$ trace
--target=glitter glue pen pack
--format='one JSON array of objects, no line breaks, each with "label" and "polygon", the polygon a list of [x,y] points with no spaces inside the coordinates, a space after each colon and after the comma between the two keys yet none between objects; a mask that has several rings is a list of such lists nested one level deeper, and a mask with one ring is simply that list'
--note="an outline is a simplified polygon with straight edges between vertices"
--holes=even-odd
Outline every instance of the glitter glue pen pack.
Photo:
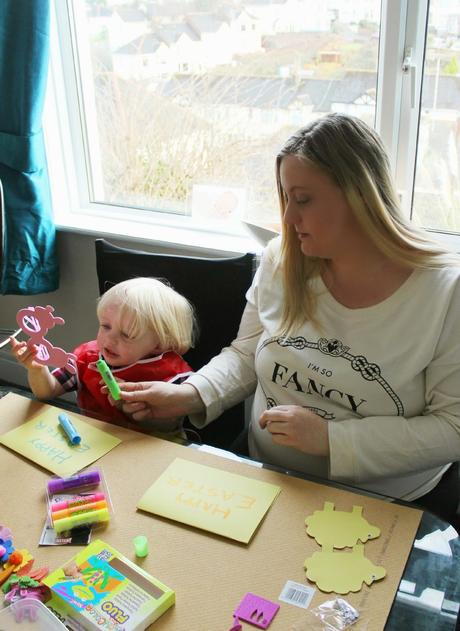
[{"label": "glitter glue pen pack", "polygon": [[129,631],[143,631],[175,603],[175,592],[132,562],[111,546],[100,540],[95,540],[77,554],[67,563],[50,574],[42,581],[50,588],[52,596],[46,604],[49,609],[72,630]]},{"label": "glitter glue pen pack", "polygon": [[47,499],[49,520],[56,532],[60,534],[81,526],[91,526],[92,529],[106,525],[114,515],[107,485],[101,467],[92,467],[84,469],[72,476],[64,478],[56,477],[50,478],[47,484]]}]

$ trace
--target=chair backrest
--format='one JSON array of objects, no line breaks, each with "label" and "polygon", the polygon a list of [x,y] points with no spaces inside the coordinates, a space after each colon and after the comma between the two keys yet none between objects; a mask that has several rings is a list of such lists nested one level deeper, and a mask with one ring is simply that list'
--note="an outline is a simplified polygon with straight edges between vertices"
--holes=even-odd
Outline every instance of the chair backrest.
[{"label": "chair backrest", "polygon": [[[191,349],[184,356],[194,370],[198,370],[217,354],[235,338],[245,303],[245,293],[252,281],[255,265],[255,255],[251,253],[231,258],[205,258],[153,253],[116,246],[103,239],[97,239],[95,243],[98,281],[101,294],[116,283],[135,277],[144,276],[166,279],[173,288],[187,298],[195,308],[199,329],[199,335],[195,348]],[[227,449],[244,428],[244,404],[242,403],[226,411],[218,420],[199,432],[203,441]]]},{"label": "chair backrest", "polygon": [[154,253],[115,246],[103,239],[97,239],[95,243],[96,247],[96,261],[100,295],[115,284],[127,279],[142,276],[154,277],[167,280],[173,288],[188,299],[195,308],[199,329],[199,335],[196,347],[191,349],[184,357],[196,371],[235,338],[245,303],[245,293],[252,281],[255,259],[255,255],[251,253],[232,258],[204,258]]}]

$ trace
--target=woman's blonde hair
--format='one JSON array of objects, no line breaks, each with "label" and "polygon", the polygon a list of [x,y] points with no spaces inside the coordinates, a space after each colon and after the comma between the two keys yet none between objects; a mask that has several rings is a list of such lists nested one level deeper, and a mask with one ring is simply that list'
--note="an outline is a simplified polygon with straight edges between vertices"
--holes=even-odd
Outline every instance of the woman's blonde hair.
[{"label": "woman's blonde hair", "polygon": [[193,346],[194,338],[196,331],[196,325],[193,307],[188,300],[162,281],[154,278],[138,277],[118,283],[105,292],[99,299],[96,313],[99,317],[102,311],[110,304],[117,304],[119,308],[118,317],[119,322],[129,323],[129,329],[125,332],[134,339],[149,329],[158,337],[159,345],[164,351],[174,351],[179,354],[183,354]]},{"label": "woman's blonde hair", "polygon": [[294,227],[284,222],[286,200],[280,179],[280,167],[283,157],[291,155],[322,170],[340,187],[357,220],[369,238],[381,252],[396,262],[411,268],[440,268],[458,260],[454,255],[428,239],[425,233],[403,216],[393,181],[389,160],[382,141],[375,131],[358,118],[340,114],[330,114],[305,126],[288,139],[276,158],[276,175],[282,226],[282,236],[278,262],[283,272],[285,296],[282,329],[285,333],[290,333],[306,319],[315,322],[315,296],[309,286],[309,280],[320,273],[324,263],[322,259],[306,256],[302,253]]}]

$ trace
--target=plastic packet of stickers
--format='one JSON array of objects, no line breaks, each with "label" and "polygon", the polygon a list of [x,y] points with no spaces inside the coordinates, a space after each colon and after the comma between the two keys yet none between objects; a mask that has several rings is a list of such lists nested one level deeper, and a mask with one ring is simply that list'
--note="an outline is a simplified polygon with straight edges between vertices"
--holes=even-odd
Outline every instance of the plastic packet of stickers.
[{"label": "plastic packet of stickers", "polygon": [[[359,620],[360,614],[352,605],[342,598],[337,598],[326,601],[320,605],[308,611],[306,617],[296,623],[291,627],[291,631],[343,631],[355,624]],[[367,627],[367,623],[358,625],[360,630],[364,631]]]}]

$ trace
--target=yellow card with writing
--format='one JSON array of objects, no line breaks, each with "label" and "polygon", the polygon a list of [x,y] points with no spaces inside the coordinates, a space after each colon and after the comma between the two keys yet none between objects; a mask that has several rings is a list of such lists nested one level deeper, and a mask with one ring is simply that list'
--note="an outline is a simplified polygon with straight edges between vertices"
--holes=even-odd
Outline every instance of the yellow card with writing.
[{"label": "yellow card with writing", "polygon": [[61,477],[71,475],[95,461],[119,444],[121,440],[81,420],[70,413],[66,413],[81,437],[81,443],[77,445],[70,445],[60,426],[58,419],[59,410],[50,409],[1,436],[0,443],[6,446]]},{"label": "yellow card with writing", "polygon": [[281,490],[278,486],[179,458],[176,458],[146,492],[137,505],[140,509],[215,533],[248,544],[260,522]]}]

